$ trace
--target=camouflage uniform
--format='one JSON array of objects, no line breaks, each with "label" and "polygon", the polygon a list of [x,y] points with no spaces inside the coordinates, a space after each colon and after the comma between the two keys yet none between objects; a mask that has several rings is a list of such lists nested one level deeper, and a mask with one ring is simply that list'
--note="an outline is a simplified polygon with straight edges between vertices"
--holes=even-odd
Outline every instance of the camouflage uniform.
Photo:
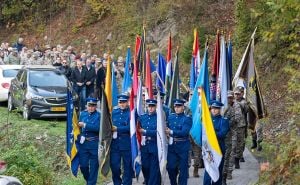
[{"label": "camouflage uniform", "polygon": [[257,148],[257,151],[261,151],[262,149],[261,145],[259,144],[261,143],[263,139],[262,126],[263,123],[261,121],[257,121],[255,128],[255,131],[251,131],[252,139],[252,144],[251,149],[253,149]]},{"label": "camouflage uniform", "polygon": [[194,139],[189,139],[191,140],[192,148],[193,157],[194,161],[193,165],[194,169],[193,176],[195,177],[199,177],[198,170],[199,168],[203,168],[204,163],[203,165],[202,152],[201,147],[198,146],[193,140]]},{"label": "camouflage uniform", "polygon": [[233,104],[228,106],[224,113],[224,116],[228,118],[229,120],[230,129],[226,136],[225,142],[226,150],[225,156],[224,159],[223,177],[226,178],[231,179],[232,177],[233,165],[234,163],[235,153],[237,146],[237,137],[238,123],[242,120],[244,119],[241,108],[239,104],[235,102],[233,102]]},{"label": "camouflage uniform", "polygon": [[235,155],[235,165],[237,169],[239,169],[239,165],[237,161],[243,158],[243,153],[245,146],[245,139],[247,128],[247,113],[249,108],[245,99],[241,99],[240,101],[236,101],[236,102],[241,108],[243,116],[243,119],[239,119],[241,120],[238,122],[236,134],[236,147],[234,157]]}]

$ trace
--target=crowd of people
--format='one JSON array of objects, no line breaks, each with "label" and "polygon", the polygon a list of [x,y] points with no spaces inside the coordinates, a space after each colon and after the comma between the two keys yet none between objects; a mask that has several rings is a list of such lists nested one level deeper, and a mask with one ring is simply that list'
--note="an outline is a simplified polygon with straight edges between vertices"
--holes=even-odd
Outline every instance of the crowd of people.
[{"label": "crowd of people", "polygon": [[109,57],[113,64],[115,73],[118,83],[119,88],[121,85],[121,79],[124,75],[124,70],[125,62],[122,56],[120,56],[114,61],[114,55],[109,55],[106,53],[100,56],[82,51],[77,53],[72,46],[63,47],[62,45],[53,46],[47,45],[41,48],[37,45],[32,49],[27,48],[23,38],[19,38],[17,42],[11,46],[7,43],[2,43],[0,47],[0,65],[52,65],[59,69],[72,83],[73,88],[80,97],[80,110],[84,110],[85,106],[86,98],[90,96],[93,97],[100,98],[101,94],[100,88],[105,86],[105,76],[108,57]]}]

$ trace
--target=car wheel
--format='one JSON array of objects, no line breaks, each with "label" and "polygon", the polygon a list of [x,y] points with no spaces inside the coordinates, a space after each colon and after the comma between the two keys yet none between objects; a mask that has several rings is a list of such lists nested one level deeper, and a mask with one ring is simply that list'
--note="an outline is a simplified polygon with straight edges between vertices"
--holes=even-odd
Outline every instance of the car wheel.
[{"label": "car wheel", "polygon": [[24,102],[23,109],[23,118],[26,120],[30,120],[31,119],[30,110],[29,106],[25,103]]},{"label": "car wheel", "polygon": [[13,101],[11,96],[9,93],[8,98],[8,111],[10,112],[15,109],[14,104],[13,106]]}]

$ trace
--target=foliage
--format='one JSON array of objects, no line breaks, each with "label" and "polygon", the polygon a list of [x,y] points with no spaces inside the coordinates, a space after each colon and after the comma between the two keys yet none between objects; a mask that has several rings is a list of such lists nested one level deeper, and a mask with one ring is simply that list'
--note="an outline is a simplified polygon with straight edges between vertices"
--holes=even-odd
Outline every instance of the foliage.
[{"label": "foliage", "polygon": [[43,155],[39,152],[37,148],[32,145],[26,146],[22,146],[19,141],[18,144],[14,145],[14,147],[4,153],[1,157],[9,164],[10,164],[9,167],[6,172],[7,175],[14,176],[18,177],[24,184],[38,185],[45,184],[51,184],[51,183],[53,176],[53,172],[49,170],[48,166],[43,159]]},{"label": "foliage", "polygon": [[86,24],[84,25],[89,25],[94,23],[107,15],[112,9],[112,7],[110,1],[106,0],[86,0],[86,2],[88,5],[90,11],[87,12],[86,17]]},{"label": "foliage", "polygon": [[252,10],[254,17],[256,20],[260,30],[260,36],[263,42],[264,51],[267,55],[272,57],[264,61],[267,63],[273,62],[284,65],[284,70],[291,78],[287,81],[289,98],[288,100],[292,105],[289,109],[293,112],[297,114],[300,110],[300,102],[295,100],[299,99],[300,86],[299,84],[300,80],[300,46],[299,42],[300,38],[300,6],[299,2],[292,0],[284,0],[282,1],[270,0],[266,2],[262,0],[257,2],[256,8]]},{"label": "foliage", "polygon": [[[25,121],[19,113],[15,112],[8,114],[5,107],[0,106],[0,131],[0,159],[5,160],[8,164],[7,170],[3,175],[12,175],[20,179],[23,184],[42,185],[62,184],[71,185],[84,184],[84,181],[80,173],[78,179],[72,176],[67,165],[64,151],[65,143],[65,121],[55,120],[35,120]],[[7,124],[7,118],[9,122]]]},{"label": "foliage", "polygon": [[249,40],[249,36],[253,31],[254,30],[252,22],[250,11],[248,6],[247,5],[247,1],[245,0],[237,0],[235,6],[235,15],[236,23],[234,38],[234,42],[237,47],[235,48],[244,48],[248,42]]}]

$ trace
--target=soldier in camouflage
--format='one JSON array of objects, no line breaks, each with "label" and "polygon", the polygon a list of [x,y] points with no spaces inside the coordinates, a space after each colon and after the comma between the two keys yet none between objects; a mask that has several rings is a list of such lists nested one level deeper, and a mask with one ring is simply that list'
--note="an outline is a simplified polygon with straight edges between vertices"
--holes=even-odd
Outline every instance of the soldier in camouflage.
[{"label": "soldier in camouflage", "polygon": [[247,128],[247,113],[249,109],[248,105],[241,92],[242,91],[245,89],[238,87],[234,90],[235,99],[238,104],[241,108],[243,116],[243,119],[240,119],[240,120],[237,125],[237,130],[236,135],[237,143],[235,153],[235,168],[238,169],[240,168],[239,161],[244,162],[243,156],[243,152],[245,147],[245,139]]},{"label": "soldier in camouflage", "polygon": [[229,131],[226,136],[225,142],[226,150],[224,160],[223,176],[222,183],[224,185],[226,185],[226,179],[232,179],[232,175],[234,160],[235,156],[234,155],[234,151],[236,151],[237,143],[237,126],[241,119],[244,119],[240,105],[234,101],[234,95],[233,91],[228,91],[227,95],[228,101],[228,106],[225,111],[224,113],[224,117],[227,117],[229,121],[229,127],[230,125]]}]

